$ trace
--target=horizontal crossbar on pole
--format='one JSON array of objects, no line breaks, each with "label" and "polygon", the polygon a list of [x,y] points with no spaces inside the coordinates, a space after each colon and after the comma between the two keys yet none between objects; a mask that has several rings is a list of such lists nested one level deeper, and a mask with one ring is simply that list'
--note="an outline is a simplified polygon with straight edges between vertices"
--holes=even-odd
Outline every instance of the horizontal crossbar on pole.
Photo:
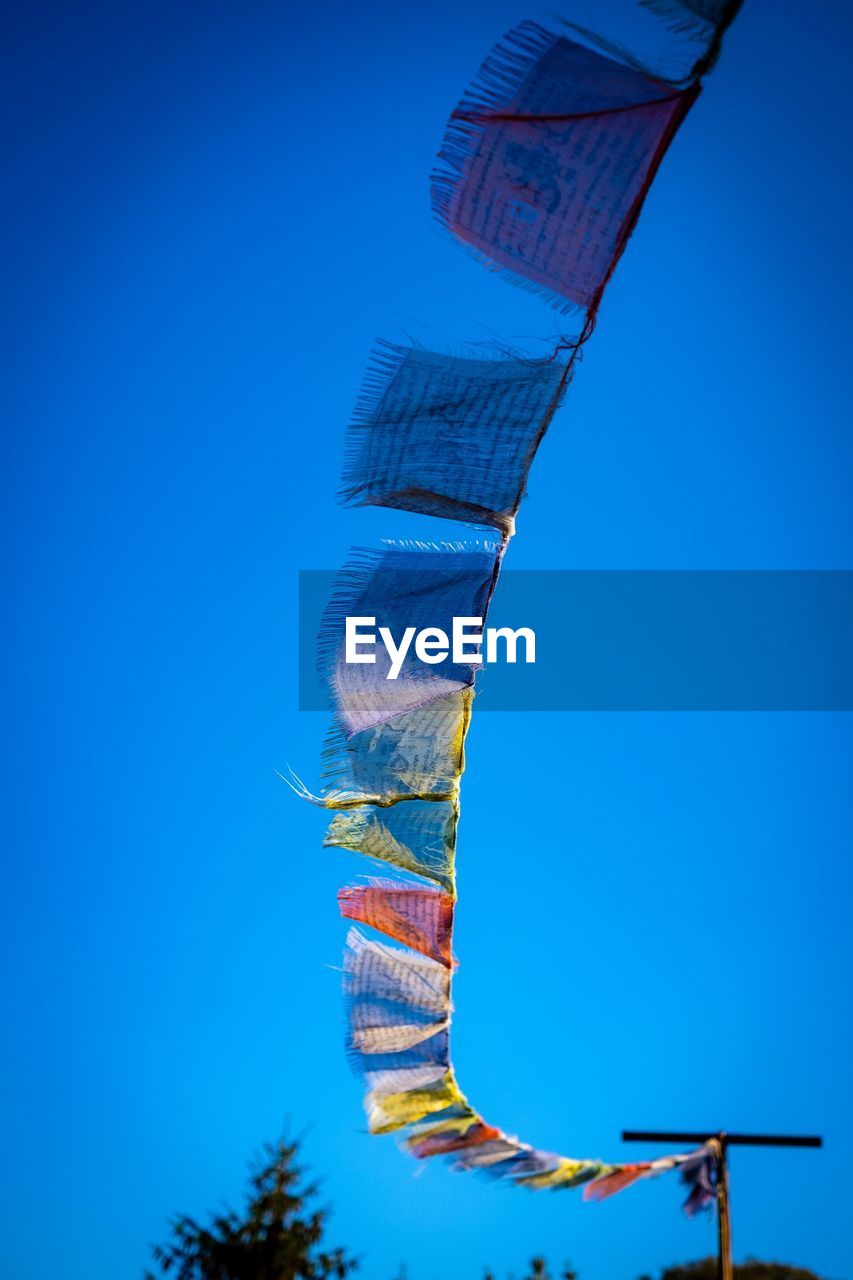
[{"label": "horizontal crossbar on pole", "polygon": [[715,1138],[720,1140],[726,1145],[814,1148],[821,1148],[824,1140],[819,1136],[785,1135],[730,1133],[722,1131],[661,1131],[627,1130],[622,1132],[622,1140],[628,1142],[638,1141],[654,1143],[702,1143]]}]

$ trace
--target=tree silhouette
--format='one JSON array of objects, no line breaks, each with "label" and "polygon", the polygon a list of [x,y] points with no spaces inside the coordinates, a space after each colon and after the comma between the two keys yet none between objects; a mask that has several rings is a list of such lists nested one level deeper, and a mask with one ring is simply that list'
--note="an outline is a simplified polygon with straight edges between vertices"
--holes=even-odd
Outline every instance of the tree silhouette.
[{"label": "tree silhouette", "polygon": [[[307,1207],[317,1194],[316,1183],[303,1184],[304,1171],[296,1162],[298,1144],[281,1141],[264,1146],[262,1159],[251,1174],[245,1212],[242,1216],[229,1209],[214,1217],[206,1228],[187,1215],[172,1221],[172,1241],[151,1251],[162,1275],[168,1275],[175,1280],[325,1280],[329,1277],[343,1280],[358,1264],[340,1248],[328,1251],[320,1246],[326,1229],[327,1209]],[[157,1280],[152,1272],[146,1272],[146,1280]]]},{"label": "tree silhouette", "polygon": [[[821,1280],[813,1271],[775,1262],[763,1262],[749,1258],[746,1262],[734,1265],[733,1269],[735,1280]],[[662,1272],[660,1280],[717,1280],[718,1272],[717,1258],[709,1257],[695,1262],[672,1266]],[[645,1275],[639,1280],[650,1280]]]},{"label": "tree silhouette", "polygon": [[[530,1263],[530,1274],[523,1280],[553,1280],[545,1259],[541,1256],[535,1256]],[[559,1274],[559,1280],[578,1280],[577,1274],[569,1264],[565,1264]],[[495,1280],[495,1274],[488,1268],[484,1273],[484,1280]]]},{"label": "tree silhouette", "polygon": [[[530,1263],[530,1275],[524,1280],[552,1280],[551,1274],[548,1270],[547,1263],[543,1257],[537,1256],[532,1259]],[[559,1280],[577,1280],[577,1275],[568,1264],[565,1264],[559,1274]]]}]

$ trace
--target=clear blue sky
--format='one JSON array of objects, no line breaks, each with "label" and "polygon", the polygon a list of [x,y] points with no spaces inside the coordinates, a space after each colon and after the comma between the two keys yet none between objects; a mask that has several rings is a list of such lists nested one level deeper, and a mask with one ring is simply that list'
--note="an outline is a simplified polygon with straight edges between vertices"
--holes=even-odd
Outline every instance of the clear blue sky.
[{"label": "clear blue sky", "polygon": [[[17,1280],[114,1280],[138,1276],[169,1215],[239,1199],[250,1153],[291,1119],[334,1207],[333,1236],[363,1255],[367,1280],[391,1280],[402,1261],[411,1280],[477,1280],[485,1264],[517,1275],[532,1252],[573,1261],[584,1280],[623,1280],[712,1250],[713,1221],[685,1222],[672,1178],[593,1207],[576,1197],[516,1194],[403,1159],[392,1142],[364,1136],[359,1088],[343,1056],[336,887],[368,867],[321,845],[323,816],[294,800],[274,775],[286,759],[313,781],[325,721],[296,709],[296,579],[299,568],[335,568],[351,543],[433,530],[425,518],[335,507],[343,431],[373,338],[434,331],[436,342],[555,332],[554,312],[484,271],[444,237],[429,215],[427,178],[447,115],[492,41],[531,11],[502,0],[297,5],[214,2],[19,6],[6,47],[6,299],[3,498],[8,739],[2,764],[5,924],[2,1273]],[[847,715],[492,714],[475,717],[463,793],[455,1055],[462,1085],[491,1120],[549,1149],[619,1158],[621,1126],[706,1126],[824,1132],[824,1152],[734,1155],[734,1250],[802,1262],[838,1280],[850,1276],[850,931],[853,723]],[[853,568],[850,408],[850,15],[841,5],[747,0],[717,70],[665,162],[569,397],[538,458],[509,559],[512,567]],[[628,0],[566,1],[564,14],[620,35]]]}]

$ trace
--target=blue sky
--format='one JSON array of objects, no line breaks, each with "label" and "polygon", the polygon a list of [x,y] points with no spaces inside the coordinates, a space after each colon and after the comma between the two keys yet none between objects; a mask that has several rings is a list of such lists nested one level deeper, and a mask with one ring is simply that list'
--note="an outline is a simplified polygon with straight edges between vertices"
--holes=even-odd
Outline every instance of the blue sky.
[{"label": "blue sky", "polygon": [[[447,115],[493,40],[531,11],[497,0],[312,5],[207,3],[25,7],[6,46],[7,196],[3,543],[7,602],[2,808],[5,852],[4,1273],[22,1280],[111,1280],[139,1275],[170,1214],[239,1200],[250,1154],[290,1121],[334,1206],[333,1237],[363,1255],[368,1280],[478,1277],[484,1265],[517,1275],[533,1252],[573,1261],[584,1280],[626,1280],[713,1249],[713,1222],[682,1219],[679,1187],[668,1178],[593,1208],[574,1197],[513,1194],[431,1165],[421,1169],[363,1130],[359,1089],[343,1055],[336,888],[368,867],[320,844],[324,819],[289,795],[274,773],[287,760],[312,781],[325,717],[297,711],[297,570],[338,566],[351,543],[435,531],[427,518],[335,506],[343,432],[373,339],[415,332],[440,344],[556,333],[557,317],[540,301],[490,275],[448,241],[430,218],[427,179]],[[716,1127],[823,1132],[825,1151],[734,1154],[734,1252],[790,1259],[839,1280],[851,1273],[848,1201],[853,723],[843,714],[492,714],[474,720],[460,826],[455,1055],[461,1084],[490,1120],[546,1148],[619,1159],[621,1127]],[[849,12],[747,0],[713,78],[666,159],[569,396],[538,457],[507,564],[514,568],[852,568],[850,325]],[[617,36],[635,19],[626,0],[565,4],[562,13]]]}]

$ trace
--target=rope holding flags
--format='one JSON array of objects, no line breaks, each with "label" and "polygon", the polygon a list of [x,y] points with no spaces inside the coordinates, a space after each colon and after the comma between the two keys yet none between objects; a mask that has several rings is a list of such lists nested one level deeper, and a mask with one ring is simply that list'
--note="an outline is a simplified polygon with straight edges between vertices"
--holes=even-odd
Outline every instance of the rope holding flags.
[{"label": "rope holding flags", "polygon": [[343,968],[348,1056],[367,1086],[365,1105],[371,1134],[398,1133],[403,1148],[418,1161],[440,1155],[460,1169],[534,1190],[584,1187],[584,1200],[601,1201],[637,1182],[677,1169],[690,1192],[684,1209],[692,1215],[715,1199],[722,1151],[714,1140],[690,1152],[629,1164],[563,1156],[535,1148],[487,1122],[469,1102],[456,1081],[450,1054],[459,793],[478,662],[455,659],[437,669],[428,656],[394,644],[371,660],[347,660],[346,619],[368,618],[390,638],[464,617],[485,620],[539,443],[566,395],[577,354],[592,332],[602,295],[633,230],[658,167],[698,94],[741,0],[640,0],[680,32],[703,41],[702,53],[684,82],[668,82],[592,36],[582,42],[525,21],[497,46],[451,117],[432,185],[433,209],[447,230],[491,269],[584,319],[578,339],[564,339],[547,359],[465,357],[378,342],[348,432],[341,499],[352,505],[371,505],[458,520],[497,535],[498,541],[387,543],[379,550],[356,549],[341,574],[321,625],[317,662],[330,691],[334,720],[325,746],[323,786],[314,795],[294,776],[290,785],[308,801],[332,812],[324,845],[358,851],[382,865],[383,874],[340,889],[340,913],[351,922]]}]

